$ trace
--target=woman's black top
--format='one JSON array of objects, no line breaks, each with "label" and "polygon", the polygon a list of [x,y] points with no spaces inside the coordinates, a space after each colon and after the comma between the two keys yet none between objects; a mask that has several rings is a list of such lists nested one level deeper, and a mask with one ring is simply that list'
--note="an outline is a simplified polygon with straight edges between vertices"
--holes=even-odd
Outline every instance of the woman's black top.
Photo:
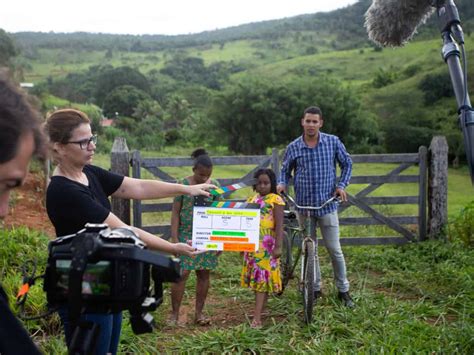
[{"label": "woman's black top", "polygon": [[87,186],[62,176],[53,176],[48,187],[46,197],[46,206],[48,215],[55,228],[57,237],[73,234],[84,228],[86,223],[103,223],[111,211],[111,205],[108,197],[118,189],[124,180],[124,176],[113,173],[92,165],[87,165],[82,169],[88,179],[89,185]]}]

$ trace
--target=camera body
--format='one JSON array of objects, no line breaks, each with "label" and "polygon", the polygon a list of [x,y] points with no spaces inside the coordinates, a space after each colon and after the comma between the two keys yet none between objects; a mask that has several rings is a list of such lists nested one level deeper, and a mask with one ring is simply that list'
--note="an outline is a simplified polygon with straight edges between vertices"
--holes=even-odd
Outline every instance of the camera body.
[{"label": "camera body", "polygon": [[[150,283],[152,265],[154,270],[155,289],[161,292],[162,288],[161,282],[173,282],[180,278],[179,260],[172,257],[147,250],[145,245],[131,229],[125,228],[110,229],[106,224],[87,224],[84,229],[75,234],[59,238],[50,242],[48,247],[49,255],[45,274],[44,289],[50,306],[57,306],[66,305],[75,316],[81,313],[105,313],[129,310],[133,319],[137,320],[134,332],[139,333],[151,331],[151,322],[146,312],[155,309],[161,302],[162,294],[157,294],[158,301],[151,296]],[[138,319],[146,320],[147,326],[141,326]]]}]

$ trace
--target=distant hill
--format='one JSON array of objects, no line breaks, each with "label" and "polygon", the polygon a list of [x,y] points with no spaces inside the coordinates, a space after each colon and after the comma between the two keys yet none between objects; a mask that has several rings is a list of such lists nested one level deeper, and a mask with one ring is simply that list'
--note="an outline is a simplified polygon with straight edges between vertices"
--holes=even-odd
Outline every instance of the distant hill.
[{"label": "distant hill", "polygon": [[[366,32],[364,26],[364,14],[370,5],[372,0],[361,0],[353,5],[326,13],[308,14],[276,20],[258,22],[195,34],[171,36],[161,35],[114,35],[110,34],[77,32],[73,33],[60,33],[22,32],[12,34],[20,48],[26,49],[37,48],[68,48],[94,50],[125,50],[133,52],[145,52],[192,47],[242,40],[264,40],[279,41],[296,35],[310,37],[319,45],[325,44],[333,50],[350,49],[362,46],[368,43]],[[463,21],[463,26],[466,32],[471,32],[474,28],[474,7],[471,0],[457,0],[456,2]],[[435,15],[422,27],[418,38],[426,39],[438,34]]]},{"label": "distant hill", "polygon": [[[452,159],[463,156],[462,138],[456,121],[456,105],[447,68],[440,55],[442,44],[435,15],[422,27],[411,43],[402,48],[382,49],[369,42],[363,23],[365,13],[372,0],[360,0],[356,4],[330,12],[309,14],[276,20],[259,22],[196,34],[175,36],[153,35],[142,36],[80,33],[17,33],[12,35],[21,53],[11,62],[17,77],[35,84],[34,92],[43,100],[43,110],[77,104],[96,104],[105,112],[127,112],[118,108],[118,102],[145,121],[141,126],[125,117],[120,128],[128,132],[133,126],[136,132],[127,136],[137,145],[172,143],[183,137],[201,142],[209,137],[207,126],[211,120],[213,105],[242,83],[251,83],[250,89],[262,90],[269,103],[280,99],[287,110],[280,120],[282,125],[309,101],[331,106],[337,119],[351,114],[353,127],[362,127],[361,121],[374,123],[367,130],[375,134],[368,138],[363,129],[354,133],[361,143],[358,149],[363,152],[414,152],[421,145],[428,145],[433,134],[447,135]],[[142,105],[125,102],[133,90],[116,85],[101,91],[101,83],[112,83],[115,70],[133,72],[148,81],[147,95],[152,99]],[[474,73],[474,8],[471,0],[456,0],[466,36],[468,74]],[[342,104],[325,96],[325,85],[344,97],[343,103],[355,103],[358,108],[345,110]],[[307,79],[309,89],[321,85],[312,97],[303,99],[299,89]],[[174,127],[184,124],[187,118],[192,128],[173,131]],[[162,136],[146,136],[151,132],[164,132]],[[469,82],[469,92],[474,92],[474,80]],[[254,124],[255,117],[249,114],[249,120]],[[279,137],[276,144],[288,141]],[[249,89],[238,94],[245,97]],[[110,97],[106,106],[104,96]],[[155,122],[146,121],[155,116]],[[279,89],[286,93],[278,96]],[[294,92],[284,91],[291,87]]]}]

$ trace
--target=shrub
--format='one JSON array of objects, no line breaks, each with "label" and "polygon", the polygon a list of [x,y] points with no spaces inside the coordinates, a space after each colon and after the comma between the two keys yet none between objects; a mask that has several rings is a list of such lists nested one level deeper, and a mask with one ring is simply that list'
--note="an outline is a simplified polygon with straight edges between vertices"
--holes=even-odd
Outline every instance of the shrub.
[{"label": "shrub", "polygon": [[123,137],[126,139],[127,145],[130,150],[136,149],[138,145],[137,142],[137,138],[127,132],[120,129],[116,127],[107,127],[99,138],[97,150],[100,153],[110,154],[114,141],[116,137]]},{"label": "shrub", "polygon": [[373,87],[378,88],[380,88],[391,84],[395,82],[399,75],[395,68],[391,67],[388,69],[379,68],[372,82]]},{"label": "shrub", "polygon": [[474,246],[474,200],[473,200],[461,210],[460,214],[448,225],[449,231],[449,238],[452,240],[460,239],[466,246],[470,247]]},{"label": "shrub", "polygon": [[417,64],[413,64],[408,66],[403,70],[403,75],[408,78],[412,77],[418,73],[422,69],[421,65]]},{"label": "shrub", "polygon": [[424,77],[421,81],[419,85],[419,89],[423,90],[425,104],[429,105],[438,100],[444,97],[453,97],[453,91],[452,87],[451,80],[448,73],[444,72],[439,74],[429,74]]}]

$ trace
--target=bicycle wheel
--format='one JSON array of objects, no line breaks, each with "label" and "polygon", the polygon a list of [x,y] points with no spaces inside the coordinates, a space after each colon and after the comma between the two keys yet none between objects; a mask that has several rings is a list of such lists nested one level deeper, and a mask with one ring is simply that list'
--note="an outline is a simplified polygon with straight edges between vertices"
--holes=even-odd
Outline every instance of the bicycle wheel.
[{"label": "bicycle wheel", "polygon": [[305,250],[304,261],[303,278],[304,276],[303,285],[303,295],[304,317],[305,323],[307,324],[311,323],[313,311],[314,291],[314,263],[315,261],[314,246],[312,241],[305,241],[304,246]]},{"label": "bicycle wheel", "polygon": [[299,232],[285,227],[285,234],[283,239],[282,254],[280,261],[280,266],[282,281],[283,289],[286,287],[290,279],[292,279],[301,254],[301,238]]},{"label": "bicycle wheel", "polygon": [[287,234],[292,232],[286,229],[284,232],[282,250],[282,254],[280,260],[280,266],[283,290],[287,286],[288,282],[291,277],[291,271],[293,258],[292,257],[292,234]]}]

